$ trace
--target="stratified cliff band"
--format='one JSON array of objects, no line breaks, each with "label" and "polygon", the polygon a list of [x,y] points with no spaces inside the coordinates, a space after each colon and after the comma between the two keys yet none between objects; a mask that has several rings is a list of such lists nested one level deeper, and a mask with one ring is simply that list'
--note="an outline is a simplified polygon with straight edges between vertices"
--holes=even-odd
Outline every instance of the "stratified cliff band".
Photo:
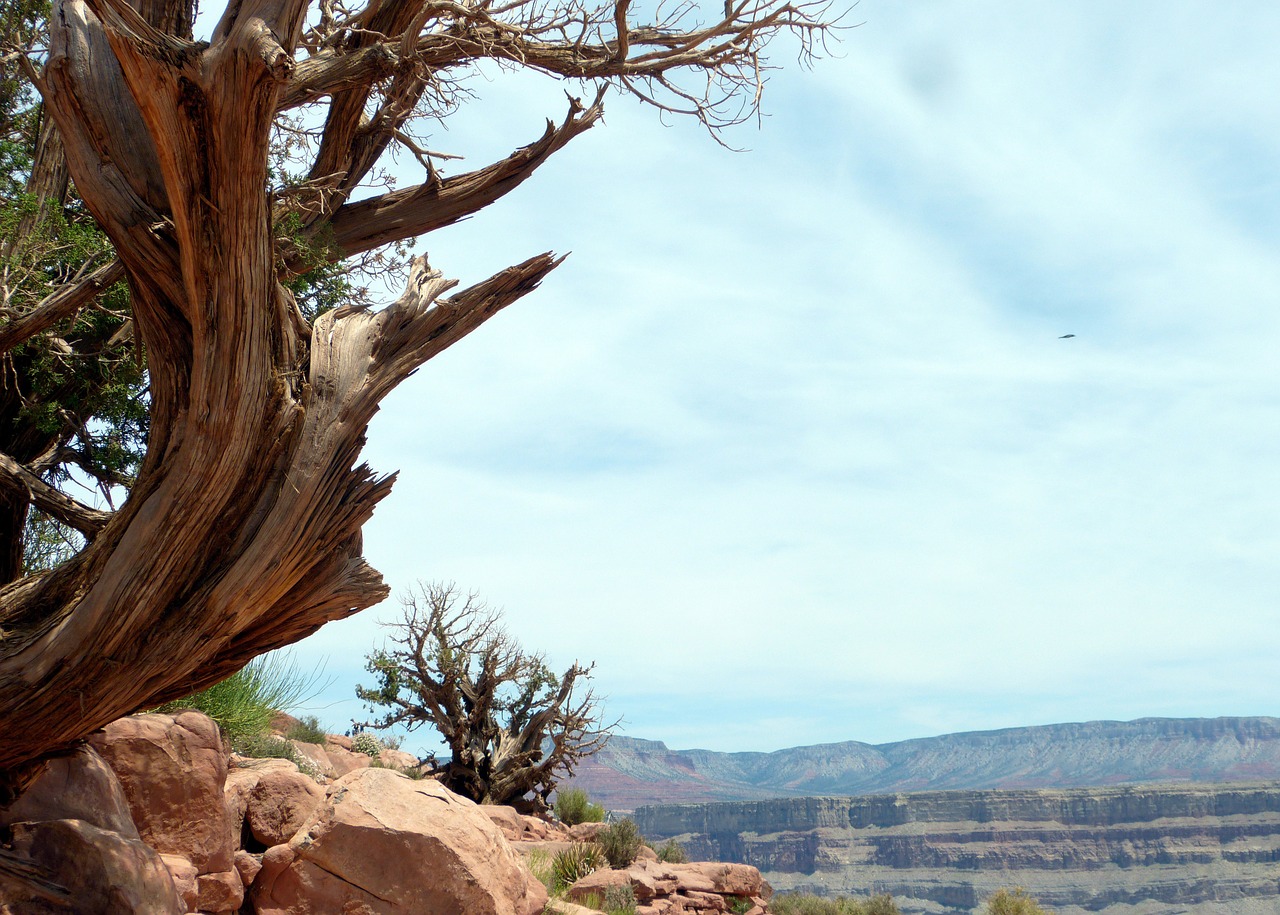
[{"label": "stratified cliff band", "polygon": [[862,797],[815,797],[729,803],[649,806],[636,809],[635,820],[649,838],[677,838],[694,857],[748,863],[760,868],[777,890],[797,889],[826,895],[892,893],[905,914],[972,912],[987,895],[1004,886],[1022,885],[1061,915],[1092,912],[1138,915],[1189,913],[1248,915],[1280,912],[1280,785],[1156,786],[1088,789],[926,792]]}]

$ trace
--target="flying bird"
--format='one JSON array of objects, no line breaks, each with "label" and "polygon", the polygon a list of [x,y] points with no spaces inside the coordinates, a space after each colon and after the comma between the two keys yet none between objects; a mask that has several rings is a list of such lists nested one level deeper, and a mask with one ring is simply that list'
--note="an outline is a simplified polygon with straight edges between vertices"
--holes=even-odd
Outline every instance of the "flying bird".
[{"label": "flying bird", "polygon": [[1062,335],[1057,339],[1063,339],[1074,338],[1076,335],[1073,333],[1070,333]]}]

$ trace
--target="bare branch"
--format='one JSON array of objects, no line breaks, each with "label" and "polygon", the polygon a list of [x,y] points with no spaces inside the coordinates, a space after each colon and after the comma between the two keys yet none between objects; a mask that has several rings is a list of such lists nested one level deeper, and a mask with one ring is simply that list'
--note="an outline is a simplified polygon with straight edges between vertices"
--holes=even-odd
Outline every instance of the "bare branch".
[{"label": "bare branch", "polygon": [[124,277],[123,264],[116,258],[73,284],[61,287],[43,299],[32,311],[0,327],[0,353],[7,352],[30,338],[47,330],[60,321],[72,317],[102,292]]},{"label": "bare branch", "polygon": [[389,708],[376,722],[362,724],[380,729],[401,723],[411,729],[429,723],[441,733],[453,757],[442,769],[447,786],[481,803],[522,803],[542,808],[562,773],[571,773],[576,761],[603,746],[614,725],[602,726],[595,695],[577,688],[591,675],[592,666],[573,665],[561,677],[551,673],[541,656],[524,652],[500,626],[500,614],[483,603],[474,593],[462,597],[453,585],[432,584],[402,599],[403,619],[391,625],[390,647],[368,657],[368,670],[380,679],[378,688],[357,688],[357,694],[374,708]]},{"label": "bare branch", "polygon": [[555,153],[598,121],[603,114],[603,86],[592,104],[584,109],[576,100],[559,128],[549,122],[546,131],[538,141],[487,167],[437,182],[428,181],[422,185],[344,206],[336,213],[331,223],[333,242],[344,255],[351,255],[400,239],[410,238],[454,223],[476,212],[515,189]]},{"label": "bare branch", "polygon": [[6,454],[0,454],[0,485],[26,493],[32,503],[44,512],[78,531],[91,541],[111,518],[111,513],[94,509],[77,501],[44,481]]}]

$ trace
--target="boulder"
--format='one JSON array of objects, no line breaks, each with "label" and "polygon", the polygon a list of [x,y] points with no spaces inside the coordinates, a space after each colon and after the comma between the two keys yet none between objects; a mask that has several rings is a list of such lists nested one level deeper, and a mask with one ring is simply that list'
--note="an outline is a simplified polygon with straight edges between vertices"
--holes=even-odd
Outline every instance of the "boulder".
[{"label": "boulder", "polygon": [[603,822],[589,822],[577,824],[568,828],[569,837],[574,841],[579,842],[589,842],[594,840],[602,830],[608,827],[608,824]]},{"label": "boulder", "polygon": [[241,849],[236,852],[234,858],[234,866],[241,879],[242,884],[247,888],[251,885],[262,867],[262,857]]},{"label": "boulder", "polygon": [[224,800],[226,823],[229,840],[233,849],[241,848],[244,822],[252,790],[267,771],[298,773],[298,766],[289,760],[276,758],[246,758],[232,755],[230,766],[224,786]]},{"label": "boulder", "polygon": [[200,912],[223,913],[239,912],[245,893],[244,886],[239,873],[235,869],[227,872],[200,875],[197,879],[198,890],[197,905]]},{"label": "boulder", "polygon": [[510,842],[520,841],[524,837],[525,827],[523,817],[512,808],[504,805],[482,805],[480,809],[502,832],[505,838]]},{"label": "boulder", "polygon": [[197,907],[198,894],[198,871],[192,863],[182,856],[161,854],[161,859],[170,873],[177,891],[188,911],[195,911]]},{"label": "boulder", "polygon": [[419,765],[419,759],[412,754],[398,749],[384,748],[379,755],[379,760],[384,766],[395,769],[413,769]]},{"label": "boulder", "polygon": [[328,770],[325,774],[331,774],[335,777],[340,777],[358,769],[372,766],[373,760],[367,754],[344,748],[335,744],[329,744],[322,748],[328,762]]},{"label": "boulder", "polygon": [[49,895],[23,899],[21,888],[4,887],[4,899],[14,912],[73,912],[77,915],[183,915],[189,910],[179,895],[169,871],[161,857],[138,838],[103,829],[79,818],[17,823],[11,825],[11,854],[35,867],[43,881],[62,889],[71,902],[64,908],[48,904]]},{"label": "boulder", "polygon": [[265,847],[286,843],[311,816],[325,798],[325,790],[312,779],[294,769],[271,768],[259,771],[259,776],[248,793],[244,822],[248,827],[253,838]]},{"label": "boulder", "polygon": [[110,765],[122,784],[132,817],[143,840],[158,852],[186,857],[203,874],[230,870],[233,850],[227,827],[224,794],[228,765],[217,724],[200,712],[186,711],[174,715],[146,714],[116,720],[90,737],[90,743]]},{"label": "boulder", "polygon": [[139,839],[124,791],[114,772],[98,753],[87,745],[48,758],[41,772],[12,805],[0,810],[0,827],[14,823],[69,819],[81,820],[102,829],[118,833],[126,838]]},{"label": "boulder", "polygon": [[347,911],[373,915],[539,915],[547,902],[546,890],[523,865],[491,820],[472,802],[454,795],[434,780],[414,780],[386,768],[360,768],[330,785],[324,803],[288,843],[268,848],[250,892],[257,915],[319,915]]},{"label": "boulder", "polygon": [[483,805],[482,810],[502,831],[509,842],[525,842],[554,841],[562,843],[571,843],[569,831],[564,827],[549,822],[541,817],[520,813],[512,807],[504,805]]},{"label": "boulder", "polygon": [[710,862],[701,862],[679,865],[666,865],[685,875],[696,875],[710,884],[710,891],[721,894],[748,897],[766,896],[771,895],[758,869],[752,866],[741,864]]}]

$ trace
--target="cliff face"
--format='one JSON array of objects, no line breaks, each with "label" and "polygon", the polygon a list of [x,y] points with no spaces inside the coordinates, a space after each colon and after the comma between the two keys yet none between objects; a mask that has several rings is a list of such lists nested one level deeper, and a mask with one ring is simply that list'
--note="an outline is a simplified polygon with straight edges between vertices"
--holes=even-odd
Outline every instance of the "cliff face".
[{"label": "cliff face", "polygon": [[756,802],[641,807],[634,816],[643,833],[654,838],[678,837],[693,855],[751,864],[759,868],[777,889],[799,889],[829,894],[893,893],[905,913],[968,912],[1000,886],[1021,885],[1062,914],[1107,911],[1163,915],[1193,912],[1280,912],[1280,784],[916,793],[868,797],[801,798]]},{"label": "cliff face", "polygon": [[1151,783],[1205,783],[1280,780],[1280,719],[1279,718],[1145,719],[1129,722],[1090,722],[958,734],[879,745],[851,742],[787,749],[769,753],[718,753],[702,750],[671,751],[662,742],[617,738],[580,768],[572,783],[612,810],[628,810],[643,804],[777,798],[781,796],[860,795],[922,790],[1063,787]]}]

